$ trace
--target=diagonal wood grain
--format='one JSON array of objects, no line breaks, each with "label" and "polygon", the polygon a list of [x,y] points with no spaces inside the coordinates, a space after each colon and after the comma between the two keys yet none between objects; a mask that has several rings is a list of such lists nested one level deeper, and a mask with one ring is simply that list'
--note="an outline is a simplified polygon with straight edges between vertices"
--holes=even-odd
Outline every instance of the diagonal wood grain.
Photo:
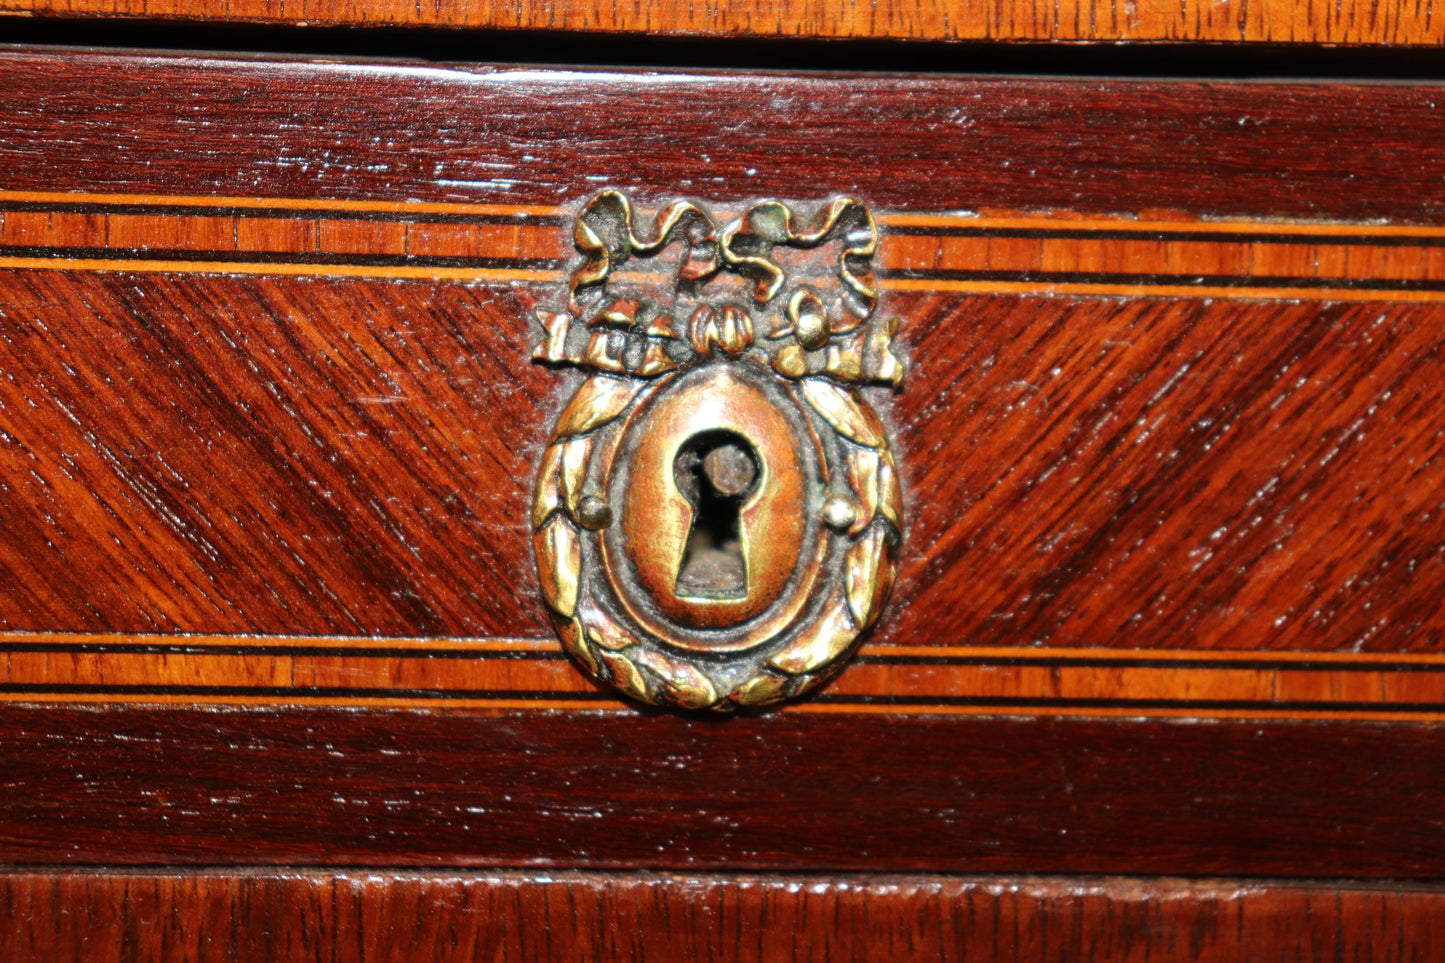
[{"label": "diagonal wood grain", "polygon": [[1433,306],[1094,300],[909,298],[897,297],[889,307],[907,319],[914,368],[894,413],[904,450],[913,526],[891,612],[876,638],[897,643],[947,639],[977,644],[1394,651],[1439,646],[1445,571],[1445,416],[1435,398],[1445,356],[1445,313]]},{"label": "diagonal wood grain", "polygon": [[[11,630],[546,637],[524,521],[535,457],[569,381],[529,362],[531,305],[551,290],[397,282],[8,272],[1,277],[0,426],[5,432],[0,567],[13,590],[0,594],[0,627]],[[1085,300],[893,294],[885,307],[904,317],[913,370],[900,395],[875,399],[898,428],[911,518],[899,585],[875,643],[988,646],[1438,651],[1445,584],[1445,419],[1436,403],[1445,307],[1418,305]]]},{"label": "diagonal wood grain", "polygon": [[0,561],[8,587],[0,604],[4,625],[47,629],[112,626],[130,631],[196,631],[209,624],[239,631],[390,633],[515,634],[520,625],[536,630],[534,575],[524,545],[533,456],[558,387],[555,377],[525,362],[530,322],[505,295],[457,286],[7,273],[0,280],[0,426],[0,491],[5,492]]}]

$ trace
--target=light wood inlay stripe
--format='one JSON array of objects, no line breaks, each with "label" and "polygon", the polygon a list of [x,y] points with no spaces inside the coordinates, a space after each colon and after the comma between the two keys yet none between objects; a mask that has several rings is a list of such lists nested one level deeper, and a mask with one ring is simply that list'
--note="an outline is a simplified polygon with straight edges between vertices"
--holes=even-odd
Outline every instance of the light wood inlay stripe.
[{"label": "light wood inlay stripe", "polygon": [[954,292],[962,294],[1035,295],[1123,298],[1159,298],[1265,300],[1372,301],[1412,303],[1433,303],[1445,300],[1445,292],[1433,291],[1324,287],[1239,287],[1175,285],[1077,283],[1061,282],[937,281],[931,280],[887,280],[887,287],[896,290],[936,292]]},{"label": "light wood inlay stripe", "polygon": [[[904,231],[913,228],[999,230],[1040,229],[1158,233],[1284,235],[1308,234],[1317,236],[1358,238],[1375,237],[1445,238],[1445,226],[1277,220],[1162,218],[1119,216],[1110,217],[1083,215],[1061,211],[1029,214],[984,212],[935,214],[885,213],[876,218],[880,226]],[[0,201],[6,195],[0,191]]]},{"label": "light wood inlay stripe", "polygon": [[[1445,300],[1445,226],[1273,221],[1218,221],[989,212],[981,215],[892,213],[879,219],[888,235],[878,265],[888,289],[977,294],[1432,302]],[[0,192],[0,268],[454,280],[490,283],[561,282],[574,258],[568,209],[539,206],[41,192]]]},{"label": "light wood inlay stripe", "polygon": [[544,270],[348,265],[290,264],[267,262],[179,261],[175,260],[127,259],[14,258],[0,257],[0,269],[53,270],[99,273],[131,272],[193,274],[222,274],[284,276],[422,279],[505,283],[512,282],[558,283],[566,277],[564,271]]},{"label": "light wood inlay stripe", "polygon": [[[1445,672],[1445,652],[1338,652],[1177,649],[1130,649],[1095,647],[974,646],[865,644],[856,661],[952,663],[1020,662],[1031,663],[1188,663],[1229,668],[1242,662],[1284,668],[1321,665],[1334,669],[1431,668]],[[80,651],[85,648],[163,648],[177,650],[233,649],[245,652],[281,649],[325,649],[351,656],[408,651],[431,657],[446,653],[480,657],[537,656],[566,661],[554,638],[333,636],[289,635],[144,634],[0,631],[0,653],[22,647]]]},{"label": "light wood inlay stripe", "polygon": [[435,203],[412,201],[387,201],[303,198],[190,195],[163,195],[120,193],[96,193],[25,191],[0,191],[0,204],[27,202],[60,205],[128,205],[166,207],[202,207],[276,210],[380,212],[396,214],[464,214],[511,217],[570,217],[570,212],[554,206],[486,204],[457,202]]},{"label": "light wood inlay stripe", "polygon": [[[362,705],[422,707],[623,709],[625,703],[586,680],[550,641],[539,639],[407,639],[277,636],[96,635],[11,632],[0,634],[0,701],[105,703]],[[834,712],[1047,714],[1152,716],[1434,719],[1445,714],[1445,654],[1238,652],[865,646],[853,665],[821,695],[799,707],[799,711]]]}]

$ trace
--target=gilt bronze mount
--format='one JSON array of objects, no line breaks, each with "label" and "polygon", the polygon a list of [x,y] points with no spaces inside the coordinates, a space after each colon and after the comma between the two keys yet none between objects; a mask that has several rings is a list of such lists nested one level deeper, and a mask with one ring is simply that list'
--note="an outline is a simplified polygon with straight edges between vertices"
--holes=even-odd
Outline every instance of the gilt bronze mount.
[{"label": "gilt bronze mount", "polygon": [[566,309],[537,311],[544,332],[533,358],[584,372],[541,458],[531,519],[542,591],[563,645],[588,673],[640,701],[689,709],[722,709],[769,704],[801,694],[833,676],[877,617],[892,585],[904,525],[898,468],[887,430],[859,391],[864,385],[898,386],[904,369],[893,345],[898,321],[877,315],[878,288],[872,267],[879,231],[867,206],[852,198],[835,198],[803,212],[777,200],[759,202],[725,223],[690,200],[667,204],[640,237],[631,200],[610,189],[591,198],[577,215],[573,234],[581,259],[570,277]]}]

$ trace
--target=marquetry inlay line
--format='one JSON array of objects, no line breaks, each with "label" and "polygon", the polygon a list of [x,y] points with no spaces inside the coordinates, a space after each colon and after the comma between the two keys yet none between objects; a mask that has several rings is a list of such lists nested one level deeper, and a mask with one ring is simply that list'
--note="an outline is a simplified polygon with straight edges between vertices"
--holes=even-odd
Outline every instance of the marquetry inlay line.
[{"label": "marquetry inlay line", "polygon": [[[1323,236],[1445,238],[1445,225],[1396,225],[1376,223],[1318,222],[1271,219],[1210,219],[1111,217],[1060,212],[999,215],[964,212],[937,214],[885,213],[877,218],[883,228],[1010,229],[1054,228],[1072,230],[1279,235],[1309,234]],[[553,219],[564,226],[570,225],[573,212],[567,207],[449,202],[387,201],[309,198],[255,197],[220,195],[164,195],[120,193],[0,191],[0,206],[18,204],[46,205],[61,210],[72,207],[97,206],[232,209],[275,211],[322,211],[386,213],[402,215],[426,214],[469,215]]]},{"label": "marquetry inlay line", "polygon": [[1411,666],[1436,666],[1445,671],[1445,653],[1338,652],[1180,649],[1158,650],[1090,647],[1020,647],[1002,646],[980,647],[936,645],[878,645],[865,648],[860,659],[915,659],[922,658],[964,661],[991,660],[1019,660],[1046,663],[1061,660],[1073,662],[1165,662],[1218,664],[1257,663],[1284,666],[1316,663],[1333,667]]},{"label": "marquetry inlay line", "polygon": [[[1051,230],[1117,232],[1141,234],[1204,234],[1261,236],[1284,235],[1309,235],[1321,237],[1445,239],[1445,226],[1324,221],[1318,222],[1274,219],[1229,219],[1139,218],[1121,215],[1109,217],[1062,212],[1031,214],[883,214],[877,219],[881,227],[897,229],[906,234],[908,229],[983,230]],[[0,191],[0,202],[6,196]]]},{"label": "marquetry inlay line", "polygon": [[1198,298],[1256,300],[1384,301],[1412,303],[1432,303],[1445,301],[1445,291],[1427,291],[1395,289],[1273,287],[1266,288],[1151,284],[1106,284],[1054,282],[1008,282],[889,279],[886,285],[895,290],[976,294],[1003,294],[1125,298],[1132,297]]},{"label": "marquetry inlay line", "polygon": [[[1018,703],[1007,706],[941,706],[933,704],[905,703],[862,705],[814,701],[782,706],[775,711],[810,714],[1057,717],[1086,718],[1343,721],[1433,723],[1445,721],[1445,713],[1435,713],[1309,709],[1276,710],[1258,709],[1202,710],[1194,707],[1165,709],[1111,708],[1082,708],[1047,704]],[[0,692],[0,704],[89,705],[261,706],[278,707],[379,708],[506,712],[529,711],[573,711],[629,713],[633,708],[608,696],[596,700],[470,699],[437,699],[422,703],[406,698],[259,696],[219,695],[202,700],[187,696],[145,694],[91,695],[55,694],[40,696]]]},{"label": "marquetry inlay line", "polygon": [[191,195],[164,195],[117,193],[12,191],[0,190],[0,205],[23,203],[50,205],[104,205],[154,207],[188,207],[292,211],[319,211],[373,212],[396,214],[465,214],[544,218],[549,217],[565,218],[570,224],[571,213],[555,206],[441,202],[348,200]]},{"label": "marquetry inlay line", "polygon": [[[1266,652],[866,645],[848,672],[797,711],[1238,718],[1324,718],[1432,720],[1445,717],[1445,653]],[[552,641],[537,639],[92,634],[0,632],[0,701],[104,703],[359,705],[442,708],[621,709],[624,704],[579,675]]]},{"label": "marquetry inlay line", "polygon": [[[1201,220],[1052,213],[987,212],[980,214],[892,213],[879,217],[888,239],[879,251],[879,270],[889,289],[975,294],[1182,298],[1445,301],[1445,226],[1262,220]],[[558,282],[573,259],[570,209],[538,205],[12,191],[0,193],[0,269],[51,269],[82,272],[142,272],[424,279],[485,283]]]},{"label": "marquetry inlay line", "polygon": [[783,711],[836,714],[943,715],[1109,718],[1149,719],[1229,719],[1437,723],[1445,720],[1445,712],[1401,712],[1348,710],[1334,711],[1316,708],[1280,710],[1254,708],[1240,709],[1212,709],[1189,706],[1181,708],[1091,707],[1062,706],[1048,703],[1030,704],[1022,702],[1008,705],[950,706],[898,702],[881,705],[852,705],[817,701],[794,706],[783,706]]},{"label": "marquetry inlay line", "polygon": [[[339,655],[364,657],[375,651],[390,652],[406,650],[433,657],[444,652],[479,656],[530,653],[565,662],[565,656],[553,637],[379,636],[183,633],[119,633],[0,631],[0,653],[25,649],[63,651],[114,648],[153,648],[176,652],[221,648],[250,652],[289,648],[334,650]],[[1141,649],[1090,647],[988,646],[865,644],[857,658],[858,662],[916,660],[945,663],[1024,662],[1047,664],[1111,662],[1116,663],[1191,663],[1227,666],[1246,663],[1285,667],[1319,664],[1333,668],[1434,667],[1445,673],[1445,652],[1376,652],[1277,650]]]},{"label": "marquetry inlay line", "polygon": [[553,638],[443,637],[333,636],[269,634],[200,634],[29,632],[0,632],[0,653],[23,647],[57,649],[93,647],[114,648],[164,648],[169,651],[196,650],[221,648],[248,651],[262,651],[291,648],[335,650],[345,655],[363,655],[375,651],[415,651],[430,655],[440,652],[459,652],[472,655],[491,653],[542,653],[560,660],[564,657]]},{"label": "marquetry inlay line", "polygon": [[[891,701],[879,704],[828,701],[826,693],[811,701],[785,705],[773,711],[821,714],[992,716],[1160,719],[1229,719],[1437,723],[1445,720],[1445,712],[1408,712],[1309,707],[1284,709],[1254,708],[1217,709],[1192,705],[1180,707],[1085,707],[1018,701],[1003,705],[942,705],[934,703]],[[249,696],[221,692],[201,699],[189,694],[142,693],[19,693],[0,691],[0,702],[36,705],[86,705],[263,706],[278,707],[379,708],[508,712],[539,711],[633,712],[633,707],[609,696],[582,700],[549,697],[545,699],[473,698],[441,698],[419,701],[413,698],[378,698],[343,695],[320,697],[290,694]]]},{"label": "marquetry inlay line", "polygon": [[469,268],[305,264],[291,264],[272,262],[221,262],[136,259],[0,258],[0,269],[53,270],[95,273],[134,272],[150,273],[316,276],[368,278],[421,279],[473,282],[530,282],[553,283],[566,276],[564,272],[553,270],[521,270]]}]

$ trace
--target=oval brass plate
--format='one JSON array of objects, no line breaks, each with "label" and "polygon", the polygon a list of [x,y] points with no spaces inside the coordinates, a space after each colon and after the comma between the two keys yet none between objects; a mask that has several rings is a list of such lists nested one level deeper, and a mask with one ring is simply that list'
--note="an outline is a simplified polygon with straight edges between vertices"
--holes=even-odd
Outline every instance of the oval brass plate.
[{"label": "oval brass plate", "polygon": [[903,525],[899,475],[889,435],[860,392],[865,384],[897,386],[904,370],[892,347],[897,321],[876,317],[877,289],[871,267],[878,231],[868,208],[853,199],[834,199],[802,219],[780,201],[758,203],[720,229],[712,214],[688,201],[661,209],[647,237],[636,235],[632,205],[622,193],[608,190],[592,198],[577,216],[575,234],[582,261],[571,276],[567,310],[537,312],[546,333],[534,358],[587,371],[562,412],[540,463],[532,521],[542,591],[564,646],[591,675],[642,701],[693,709],[762,705],[795,696],[831,678],[878,615],[891,587]]}]

